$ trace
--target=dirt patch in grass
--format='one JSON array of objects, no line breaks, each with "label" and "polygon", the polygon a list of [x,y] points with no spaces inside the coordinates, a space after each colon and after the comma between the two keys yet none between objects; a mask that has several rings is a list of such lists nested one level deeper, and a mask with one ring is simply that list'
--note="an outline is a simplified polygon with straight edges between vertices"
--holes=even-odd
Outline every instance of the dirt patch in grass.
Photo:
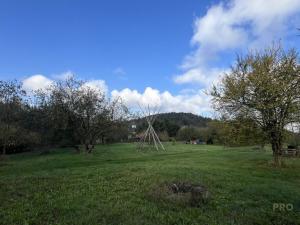
[{"label": "dirt patch in grass", "polygon": [[207,188],[203,185],[199,184],[195,184],[190,182],[175,181],[173,182],[160,184],[153,187],[150,191],[150,197],[156,201],[163,201],[168,203],[188,207],[186,206],[193,207],[201,207],[205,205],[210,201],[211,195]]}]

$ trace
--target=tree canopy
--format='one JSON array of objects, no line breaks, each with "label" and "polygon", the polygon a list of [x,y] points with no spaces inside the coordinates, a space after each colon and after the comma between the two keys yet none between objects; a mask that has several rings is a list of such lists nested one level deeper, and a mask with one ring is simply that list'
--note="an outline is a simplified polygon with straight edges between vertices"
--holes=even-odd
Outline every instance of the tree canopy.
[{"label": "tree canopy", "polygon": [[71,77],[67,79],[55,82],[49,86],[46,90],[39,90],[27,96],[20,82],[14,81],[0,81],[0,146],[4,155],[7,149],[11,152],[21,151],[26,148],[33,146],[75,146],[80,144],[84,145],[87,152],[91,152],[93,144],[105,141],[103,140],[111,137],[114,130],[119,128],[124,129],[127,120],[128,110],[120,99],[109,99],[102,90],[89,87],[85,82]]},{"label": "tree canopy", "polygon": [[211,94],[213,98],[214,107],[228,118],[246,117],[250,119],[256,123],[266,135],[271,144],[274,155],[274,160],[276,165],[280,165],[280,153],[282,146],[284,128],[292,122],[299,121],[300,99],[300,67],[298,63],[298,53],[293,49],[286,51],[280,46],[274,46],[261,52],[251,52],[244,57],[238,57],[236,64],[232,67],[230,72],[226,74],[218,86],[214,86]]}]

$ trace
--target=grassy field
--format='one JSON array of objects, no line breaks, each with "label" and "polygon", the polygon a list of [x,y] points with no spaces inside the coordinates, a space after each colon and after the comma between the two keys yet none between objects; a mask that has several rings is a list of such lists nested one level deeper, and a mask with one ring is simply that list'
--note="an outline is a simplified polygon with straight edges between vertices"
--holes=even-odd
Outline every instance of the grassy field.
[{"label": "grassy field", "polygon": [[[300,159],[290,159],[286,161],[287,166],[281,169],[273,168],[270,163],[272,158],[271,152],[263,152],[249,148],[235,148],[225,149],[219,146],[193,145],[180,144],[167,146],[167,152],[150,151],[143,153],[137,152],[135,146],[130,144],[116,144],[107,146],[97,146],[92,155],[76,154],[73,150],[63,149],[55,149],[47,155],[42,155],[38,152],[15,155],[4,161],[0,161],[0,224],[6,225],[31,224],[68,224],[72,225],[81,224],[91,225],[96,224],[158,225],[167,224],[244,224],[300,224]],[[180,202],[161,198],[159,187],[165,182],[183,181],[206,185],[212,196],[208,203],[199,208],[193,207]],[[289,211],[273,210],[273,203],[293,204],[293,210]]]}]

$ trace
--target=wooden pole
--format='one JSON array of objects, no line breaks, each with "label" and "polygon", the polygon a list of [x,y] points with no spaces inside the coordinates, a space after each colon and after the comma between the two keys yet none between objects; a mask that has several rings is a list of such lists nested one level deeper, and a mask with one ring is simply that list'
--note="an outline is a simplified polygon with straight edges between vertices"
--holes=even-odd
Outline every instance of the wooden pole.
[{"label": "wooden pole", "polygon": [[[157,118],[159,111],[157,111],[158,107],[155,107],[153,112],[155,113],[151,114],[151,112],[149,104],[147,106],[145,112],[142,108],[138,103],[138,105],[142,113],[148,124],[148,127],[140,141],[140,148],[143,148],[145,143],[147,140],[148,138],[148,142],[151,147],[152,143],[154,147],[155,145],[156,150],[159,150],[159,145],[164,151],[165,149],[159,138],[152,125],[155,121],[156,117]],[[151,140],[153,140],[153,144],[152,142]]]},{"label": "wooden pole", "polygon": [[164,150],[165,150],[164,146],[162,144],[158,136],[152,126],[153,131],[155,135],[158,140],[158,142],[162,148]]}]

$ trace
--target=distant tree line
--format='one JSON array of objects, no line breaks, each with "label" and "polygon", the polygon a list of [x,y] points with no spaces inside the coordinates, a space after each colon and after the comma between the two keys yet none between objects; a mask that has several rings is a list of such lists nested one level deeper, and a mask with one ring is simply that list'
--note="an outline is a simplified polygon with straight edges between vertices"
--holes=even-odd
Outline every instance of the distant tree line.
[{"label": "distant tree line", "polygon": [[185,126],[180,128],[176,136],[177,140],[184,141],[197,140],[200,142],[208,144],[216,144],[226,146],[241,146],[258,145],[263,148],[267,141],[261,133],[259,129],[255,125],[255,124],[249,121],[235,120],[230,121],[220,120],[213,120],[204,127]]},{"label": "distant tree line", "polygon": [[[210,144],[217,144],[227,146],[236,146],[259,145],[263,148],[266,143],[266,140],[263,134],[252,120],[243,118],[237,118],[233,120],[227,120],[223,118],[216,120],[189,113],[163,113],[158,115],[156,120],[153,125],[153,126],[163,141],[170,141],[174,140],[187,142],[185,141],[197,140],[200,142]],[[137,123],[137,132],[141,133],[148,127],[146,122],[143,118],[132,122]]]},{"label": "distant tree line", "polygon": [[71,77],[65,80],[55,82],[45,90],[39,90],[32,93],[27,93],[23,90],[20,82],[16,81],[0,81],[0,146],[2,150],[2,154],[25,151],[36,147],[59,146],[72,146],[79,150],[78,145],[84,146],[84,150],[90,153],[95,143],[103,143],[110,140],[126,138],[119,136],[125,133],[115,131],[127,129],[127,122],[128,110],[124,104],[122,104],[121,99],[110,100],[105,94],[104,90],[97,90],[88,86],[85,82]]},{"label": "distant tree line", "polygon": [[[171,112],[169,113],[161,113],[157,115],[156,114],[156,119],[153,125],[154,129],[158,132],[160,137],[164,140],[166,141],[170,139],[171,138],[178,138],[178,133],[181,128],[186,127],[191,127],[202,128],[207,126],[208,122],[212,121],[212,119],[203,117],[201,116],[190,113],[179,113]],[[148,125],[145,119],[142,118],[131,121],[131,123],[135,123],[137,126],[137,131],[138,133],[142,132],[146,129]]]}]

